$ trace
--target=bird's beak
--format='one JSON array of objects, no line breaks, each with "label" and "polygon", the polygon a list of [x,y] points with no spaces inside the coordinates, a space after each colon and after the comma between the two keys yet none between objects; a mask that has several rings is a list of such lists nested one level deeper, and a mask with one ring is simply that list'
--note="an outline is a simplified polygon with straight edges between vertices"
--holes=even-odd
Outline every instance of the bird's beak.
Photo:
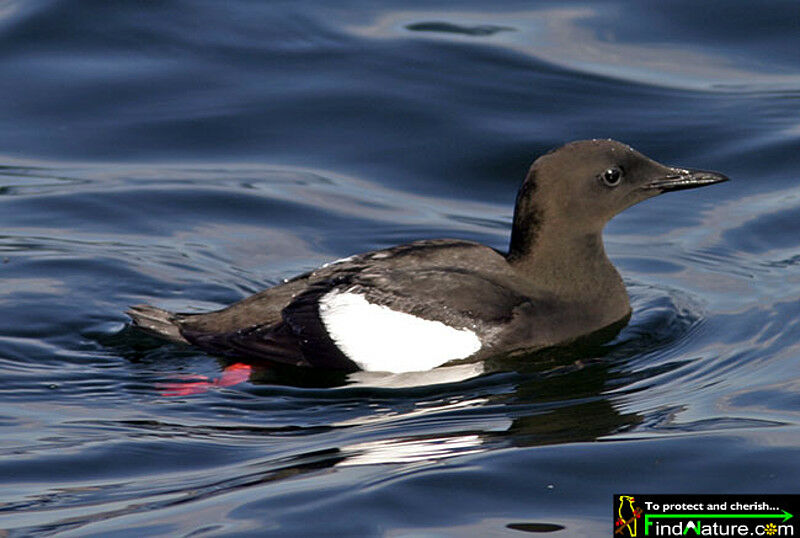
[{"label": "bird's beak", "polygon": [[677,168],[669,168],[664,176],[648,183],[644,185],[644,189],[658,191],[658,193],[672,191],[684,190],[724,182],[730,179],[726,176],[717,172],[700,170]]}]

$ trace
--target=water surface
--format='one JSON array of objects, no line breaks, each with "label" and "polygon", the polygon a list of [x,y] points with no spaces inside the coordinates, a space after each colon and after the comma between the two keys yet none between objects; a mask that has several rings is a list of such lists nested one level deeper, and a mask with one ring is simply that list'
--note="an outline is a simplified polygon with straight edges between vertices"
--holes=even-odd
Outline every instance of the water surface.
[{"label": "water surface", "polygon": [[[800,475],[800,232],[800,63],[797,2],[507,2],[492,8],[481,2],[157,2],[8,1],[0,11],[0,328],[0,534],[12,536],[523,536],[525,531],[567,536],[607,536],[612,492],[797,492]],[[418,375],[311,375],[259,369],[244,383],[186,396],[164,396],[163,384],[219,377],[223,364],[210,355],[158,342],[126,328],[125,307],[142,301],[189,312],[214,309],[336,258],[416,239],[457,236],[505,249],[516,190],[534,156],[570,139],[616,137],[662,162],[723,171],[734,180],[713,188],[670,194],[629,209],[606,228],[607,250],[625,277],[635,311],[630,323],[614,340],[599,346],[504,362],[483,376],[466,366]]]}]

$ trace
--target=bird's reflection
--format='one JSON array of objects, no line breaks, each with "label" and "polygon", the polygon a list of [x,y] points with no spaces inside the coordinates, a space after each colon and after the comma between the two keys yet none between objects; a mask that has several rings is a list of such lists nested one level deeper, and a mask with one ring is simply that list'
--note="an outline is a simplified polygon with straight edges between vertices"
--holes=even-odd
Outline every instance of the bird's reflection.
[{"label": "bird's reflection", "polygon": [[[334,401],[355,399],[381,401],[380,411],[372,409],[345,419],[331,417],[330,427],[348,429],[353,433],[326,452],[330,457],[316,458],[312,469],[319,469],[327,461],[333,466],[432,461],[509,446],[535,446],[592,441],[633,427],[643,419],[637,414],[621,412],[606,394],[612,374],[619,366],[613,352],[618,345],[611,341],[628,320],[624,320],[617,325],[567,346],[532,352],[519,351],[476,363],[454,364],[419,373],[389,374],[358,372],[349,374],[261,363],[245,364],[220,361],[223,371],[218,377],[201,379],[195,377],[171,380],[162,396],[189,396],[247,380],[251,384],[246,389],[256,394],[286,388],[315,389]],[[147,352],[148,342],[138,339],[138,353]],[[297,464],[307,469],[303,456],[299,454]],[[128,334],[125,339],[142,337]]]}]

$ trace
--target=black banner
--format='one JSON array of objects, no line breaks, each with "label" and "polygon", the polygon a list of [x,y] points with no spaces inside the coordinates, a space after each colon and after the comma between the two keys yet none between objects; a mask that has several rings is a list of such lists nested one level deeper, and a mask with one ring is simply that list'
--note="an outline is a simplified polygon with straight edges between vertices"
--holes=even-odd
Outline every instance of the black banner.
[{"label": "black banner", "polygon": [[686,494],[653,495],[628,493],[615,495],[613,501],[613,536],[625,538],[649,536],[655,537],[734,536],[775,537],[800,536],[800,525],[796,515],[800,510],[800,494],[786,495],[708,495]]}]

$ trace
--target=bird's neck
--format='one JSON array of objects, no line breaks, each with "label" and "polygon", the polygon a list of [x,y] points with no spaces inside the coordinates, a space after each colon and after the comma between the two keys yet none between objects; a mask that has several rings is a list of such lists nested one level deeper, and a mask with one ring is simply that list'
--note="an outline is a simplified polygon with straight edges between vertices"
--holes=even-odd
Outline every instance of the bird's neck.
[{"label": "bird's neck", "polygon": [[546,228],[542,228],[526,250],[514,250],[514,242],[508,257],[509,264],[535,287],[566,301],[595,305],[601,308],[614,310],[626,315],[630,308],[626,291],[620,275],[606,255],[602,239],[602,232],[580,234],[568,233],[552,233]]}]

